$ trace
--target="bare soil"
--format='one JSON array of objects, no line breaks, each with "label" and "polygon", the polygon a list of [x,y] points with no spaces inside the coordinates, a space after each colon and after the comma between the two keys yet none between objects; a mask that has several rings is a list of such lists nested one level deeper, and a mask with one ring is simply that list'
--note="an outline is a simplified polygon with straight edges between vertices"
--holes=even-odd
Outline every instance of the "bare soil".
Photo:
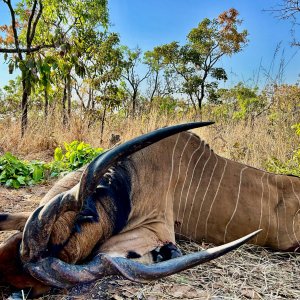
[{"label": "bare soil", "polygon": [[[117,277],[105,278],[89,285],[77,286],[69,290],[54,290],[40,299],[54,300],[63,299],[106,299],[113,299],[117,300],[128,299],[146,299],[150,300],[163,299],[281,299],[300,299],[300,287],[299,283],[300,273],[300,254],[272,252],[266,249],[249,245],[245,245],[240,249],[214,261],[158,281],[147,284],[139,284]],[[9,212],[31,211],[38,206],[39,201],[55,182],[53,181],[42,185],[15,190],[0,187],[0,211]],[[179,241],[179,245],[184,253],[196,251],[213,246],[206,244],[200,244]],[[0,299],[7,299],[13,291],[7,287],[0,287]],[[0,243],[13,233],[10,232],[0,232]],[[21,293],[14,294],[14,299],[26,299],[26,290],[23,297]]]}]

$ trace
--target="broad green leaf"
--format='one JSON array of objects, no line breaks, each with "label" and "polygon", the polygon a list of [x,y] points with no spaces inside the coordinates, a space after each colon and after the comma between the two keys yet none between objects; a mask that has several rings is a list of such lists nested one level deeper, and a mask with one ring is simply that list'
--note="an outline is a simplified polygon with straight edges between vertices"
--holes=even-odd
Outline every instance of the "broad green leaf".
[{"label": "broad green leaf", "polygon": [[44,174],[43,172],[43,168],[39,166],[33,166],[34,169],[33,174],[33,180],[36,182],[42,181],[40,180],[42,179]]},{"label": "broad green leaf", "polygon": [[59,147],[57,147],[54,152],[54,157],[55,161],[61,161],[63,158],[63,153],[61,148]]},{"label": "broad green leaf", "polygon": [[76,159],[76,153],[74,152],[73,151],[70,155],[69,159],[71,164],[74,164]]},{"label": "broad green leaf", "polygon": [[17,180],[21,185],[26,185],[25,178],[24,176],[19,176],[18,175]]},{"label": "broad green leaf", "polygon": [[13,179],[8,179],[5,183],[6,186],[8,187],[12,187],[13,185]]}]

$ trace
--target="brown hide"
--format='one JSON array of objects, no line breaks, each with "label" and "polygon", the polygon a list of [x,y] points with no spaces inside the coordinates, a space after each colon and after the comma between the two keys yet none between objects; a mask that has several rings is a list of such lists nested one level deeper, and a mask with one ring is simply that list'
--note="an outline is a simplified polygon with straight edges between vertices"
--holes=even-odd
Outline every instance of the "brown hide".
[{"label": "brown hide", "polygon": [[8,213],[2,213],[0,217],[0,231],[7,231],[14,230],[23,231],[25,224],[28,218],[31,214],[31,212],[23,212],[19,213],[12,213],[14,214]]},{"label": "brown hide", "polygon": [[[157,246],[170,241],[174,243],[175,239],[174,231],[182,238],[192,239],[200,242],[204,240],[218,244],[231,241],[250,232],[260,228],[264,230],[252,243],[280,250],[295,250],[299,247],[300,233],[300,179],[292,176],[276,175],[220,157],[211,150],[208,145],[193,133],[183,132],[152,145],[134,154],[130,158],[133,166],[130,171],[132,184],[132,208],[127,225],[120,234],[109,239],[100,247],[100,251],[112,254],[126,256],[127,251],[134,250],[142,256]],[[97,223],[90,226],[97,229]]]},{"label": "brown hide", "polygon": [[[99,240],[108,240],[100,247],[101,251],[126,256],[127,251],[134,250],[141,255],[166,242],[175,242],[174,230],[181,237],[200,241],[204,240],[218,244],[231,241],[261,227],[263,231],[252,243],[281,250],[292,250],[299,247],[300,233],[300,179],[292,176],[277,175],[266,172],[220,157],[211,150],[208,145],[193,133],[183,132],[154,144],[130,156],[132,167],[130,171],[132,186],[132,207],[127,226],[122,230],[121,234],[109,239],[111,226],[105,212],[97,205],[100,218],[100,223],[85,224],[80,232],[69,238],[73,225],[75,214],[68,213],[60,217],[54,227],[51,238],[52,244],[62,244],[69,239],[65,248],[60,252],[59,257],[69,262],[77,262],[87,257]],[[83,169],[68,175],[59,181],[47,194],[40,203],[46,203],[56,195],[69,189],[78,183]]]},{"label": "brown hide", "polygon": [[135,167],[132,173],[133,190],[132,209],[128,224],[123,232],[137,228],[145,227],[154,233],[161,242],[174,241],[174,227],[177,234],[183,237],[199,241],[204,240],[218,244],[231,241],[250,232],[262,228],[262,232],[252,243],[280,250],[294,250],[299,247],[300,233],[300,179],[292,176],[276,175],[223,158],[215,154],[204,141],[192,133],[184,132],[152,145],[132,155],[131,159]]},{"label": "brown hide", "polygon": [[40,203],[40,205],[43,205],[48,202],[52,199],[57,195],[59,194],[67,191],[74,187],[79,181],[83,171],[85,167],[83,167],[79,169],[68,174],[56,182],[55,184],[47,193],[43,198]]}]

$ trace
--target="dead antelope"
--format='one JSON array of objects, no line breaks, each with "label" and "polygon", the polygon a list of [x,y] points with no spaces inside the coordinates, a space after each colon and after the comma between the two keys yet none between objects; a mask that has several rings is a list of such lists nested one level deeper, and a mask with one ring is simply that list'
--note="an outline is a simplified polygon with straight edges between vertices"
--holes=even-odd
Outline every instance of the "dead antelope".
[{"label": "dead antelope", "polygon": [[[263,232],[250,242],[282,250],[299,250],[300,230],[299,214],[300,204],[300,178],[272,174],[222,158],[214,153],[198,136],[185,130],[212,124],[208,122],[177,125],[160,129],[137,138],[116,147],[99,156],[83,170],[72,173],[58,182],[43,199],[40,206],[30,215],[0,215],[0,230],[24,229],[23,236],[19,234],[5,242],[0,251],[0,272],[1,278],[20,288],[24,279],[16,283],[14,274],[21,274],[28,282],[27,286],[35,287],[37,294],[47,286],[68,287],[78,283],[89,282],[106,275],[120,274],[132,280],[143,282],[169,275],[217,257],[233,249],[252,238],[261,227]],[[204,251],[182,256],[175,245],[175,234],[190,239],[217,243],[232,242],[229,244]],[[128,258],[159,262],[153,265],[144,265]],[[4,268],[10,269],[10,277],[5,276]],[[243,235],[248,235],[237,241],[231,242]],[[12,260],[20,255],[18,263]],[[4,257],[11,257],[11,264]],[[8,248],[12,251],[7,255]]]}]

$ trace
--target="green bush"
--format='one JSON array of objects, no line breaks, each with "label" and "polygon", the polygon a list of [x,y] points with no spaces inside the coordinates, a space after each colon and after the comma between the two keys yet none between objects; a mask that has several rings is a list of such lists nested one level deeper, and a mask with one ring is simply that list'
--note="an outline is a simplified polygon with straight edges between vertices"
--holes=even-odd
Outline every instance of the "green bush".
[{"label": "green bush", "polygon": [[64,150],[60,147],[56,148],[54,152],[54,159],[51,163],[46,163],[38,161],[27,162],[19,159],[8,152],[0,157],[0,184],[4,185],[8,187],[17,188],[24,186],[32,185],[40,182],[50,177],[55,177],[62,173],[77,169],[88,163],[105,150],[101,148],[94,148],[84,142],[74,141],[69,144],[64,142]]},{"label": "green bush", "polygon": [[8,187],[19,188],[20,186],[31,185],[40,182],[44,178],[45,170],[45,164],[40,162],[35,161],[31,162],[22,161],[15,157],[11,153],[7,152],[0,158],[0,183],[4,184]]},{"label": "green bush", "polygon": [[90,162],[98,155],[104,151],[103,148],[94,148],[90,145],[83,142],[80,142],[75,140],[69,144],[64,142],[64,149],[57,147],[54,152],[54,161],[50,165],[51,172],[51,176],[55,176],[59,173],[66,171],[71,171],[77,169]]}]

